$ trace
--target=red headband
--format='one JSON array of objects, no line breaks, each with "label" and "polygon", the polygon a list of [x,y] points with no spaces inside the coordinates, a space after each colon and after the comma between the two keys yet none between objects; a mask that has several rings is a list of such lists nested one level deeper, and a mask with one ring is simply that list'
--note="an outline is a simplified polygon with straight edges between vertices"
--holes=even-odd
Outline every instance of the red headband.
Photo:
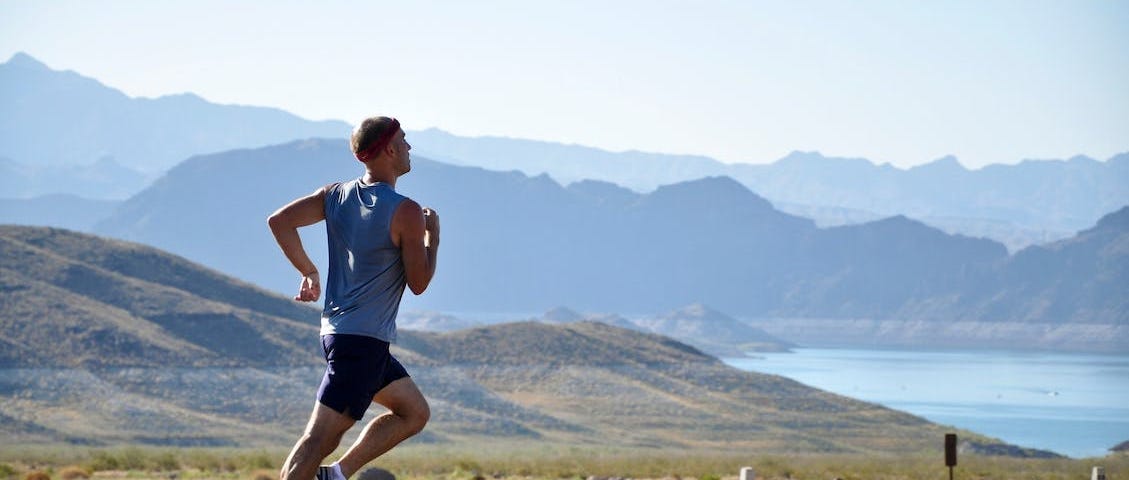
[{"label": "red headband", "polygon": [[369,147],[358,153],[355,153],[356,158],[363,162],[368,161],[377,156],[391,141],[400,130],[400,123],[392,117],[390,126],[368,146]]}]

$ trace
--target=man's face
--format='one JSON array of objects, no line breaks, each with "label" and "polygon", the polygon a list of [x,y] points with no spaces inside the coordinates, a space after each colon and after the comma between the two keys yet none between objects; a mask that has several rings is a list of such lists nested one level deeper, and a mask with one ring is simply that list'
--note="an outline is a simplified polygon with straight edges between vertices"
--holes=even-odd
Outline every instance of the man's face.
[{"label": "man's face", "polygon": [[394,160],[396,168],[400,175],[406,174],[411,170],[410,159],[410,152],[411,146],[406,140],[406,136],[403,130],[400,130],[393,141],[395,146],[396,156]]}]

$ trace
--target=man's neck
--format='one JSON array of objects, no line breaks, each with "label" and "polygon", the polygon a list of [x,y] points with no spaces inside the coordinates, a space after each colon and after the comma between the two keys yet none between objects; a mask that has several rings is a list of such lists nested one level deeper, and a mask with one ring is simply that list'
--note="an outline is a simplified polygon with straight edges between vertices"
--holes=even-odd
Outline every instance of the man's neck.
[{"label": "man's neck", "polygon": [[394,175],[383,174],[380,172],[375,172],[367,169],[365,174],[362,178],[362,182],[366,184],[384,183],[394,188],[397,177]]}]

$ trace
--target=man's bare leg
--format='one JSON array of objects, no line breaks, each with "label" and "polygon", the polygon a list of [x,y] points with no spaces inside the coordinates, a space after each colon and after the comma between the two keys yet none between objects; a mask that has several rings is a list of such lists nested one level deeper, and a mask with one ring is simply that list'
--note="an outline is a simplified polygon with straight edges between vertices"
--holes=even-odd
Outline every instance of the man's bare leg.
[{"label": "man's bare leg", "polygon": [[430,412],[427,401],[409,376],[393,382],[376,394],[373,401],[387,408],[389,412],[377,417],[368,424],[356,441],[338,462],[343,474],[348,478],[369,462],[383,454],[404,440],[414,435],[423,429],[430,417]]},{"label": "man's bare leg", "polygon": [[280,480],[313,480],[321,461],[335,450],[339,444],[344,433],[356,422],[347,415],[340,413],[318,402],[315,407],[305,431],[293,449],[282,467],[280,474]]}]

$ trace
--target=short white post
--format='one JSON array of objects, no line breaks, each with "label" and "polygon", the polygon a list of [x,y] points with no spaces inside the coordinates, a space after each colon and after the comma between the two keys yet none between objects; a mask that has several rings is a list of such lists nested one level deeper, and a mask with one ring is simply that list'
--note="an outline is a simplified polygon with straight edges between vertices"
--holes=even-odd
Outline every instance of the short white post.
[{"label": "short white post", "polygon": [[755,473],[753,467],[743,467],[740,471],[740,480],[755,480]]},{"label": "short white post", "polygon": [[1106,477],[1105,473],[1104,468],[1099,466],[1095,466],[1092,470],[1091,480],[1106,480]]}]

